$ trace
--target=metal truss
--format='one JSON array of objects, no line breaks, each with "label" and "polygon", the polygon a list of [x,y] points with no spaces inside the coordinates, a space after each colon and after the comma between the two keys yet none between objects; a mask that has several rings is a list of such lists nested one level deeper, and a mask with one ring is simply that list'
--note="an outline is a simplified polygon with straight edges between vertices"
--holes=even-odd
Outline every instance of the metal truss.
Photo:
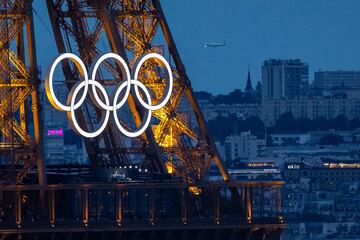
[{"label": "metal truss", "polygon": [[[42,125],[40,117],[39,86],[40,82],[38,78],[32,9],[31,1],[8,1],[2,0],[0,3],[0,149],[1,161],[7,164],[7,168],[0,172],[0,183],[21,183],[33,165],[37,163],[39,168],[39,183],[44,184],[46,180],[44,175]],[[20,171],[15,171],[16,166],[21,166]],[[24,29],[26,33],[26,39],[24,36]]]},{"label": "metal truss", "polygon": [[[59,52],[69,52],[78,53],[88,68],[94,59],[105,51],[112,51],[122,56],[131,68],[136,60],[145,53],[156,52],[166,56],[173,64],[174,86],[172,96],[168,104],[163,108],[153,112],[153,116],[157,119],[149,129],[137,140],[142,147],[138,154],[143,154],[142,164],[147,166],[155,172],[163,173],[167,172],[182,177],[187,181],[195,181],[203,179],[213,159],[225,180],[228,180],[228,174],[220,158],[215,145],[210,136],[200,109],[194,97],[190,82],[177,50],[160,4],[158,0],[110,0],[100,1],[90,0],[86,1],[78,0],[47,0],[49,14],[57,46]],[[115,124],[109,124],[107,131],[97,138],[84,140],[90,158],[94,164],[111,165],[127,164],[132,161],[130,156],[134,151],[122,151],[126,148],[123,137],[119,133]],[[164,69],[154,60],[148,60],[140,72],[140,79],[151,91],[152,97],[156,102],[160,100],[165,88]],[[83,128],[88,129],[93,128],[94,119],[100,119],[101,112],[92,106],[89,100],[86,106],[80,112],[78,118]],[[111,81],[105,79],[104,74],[98,74],[98,81],[104,81],[110,90],[112,86],[116,86],[122,78],[121,72],[116,64],[110,61],[103,64],[103,69],[112,75]],[[69,62],[63,61],[62,65],[66,83],[71,88],[79,76]],[[143,113],[134,99],[129,97],[128,102],[136,126],[140,125]],[[197,122],[195,126],[190,121],[185,121],[188,113],[184,110],[184,105],[188,105],[189,112]]]}]

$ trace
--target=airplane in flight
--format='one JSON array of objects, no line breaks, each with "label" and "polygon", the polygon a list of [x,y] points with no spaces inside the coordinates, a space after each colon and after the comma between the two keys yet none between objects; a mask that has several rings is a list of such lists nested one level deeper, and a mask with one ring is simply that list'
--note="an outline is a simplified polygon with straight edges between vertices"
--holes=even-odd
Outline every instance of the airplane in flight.
[{"label": "airplane in flight", "polygon": [[208,43],[208,42],[203,44],[203,47],[207,48],[208,47],[222,47],[226,46],[226,44],[224,40],[222,43]]}]

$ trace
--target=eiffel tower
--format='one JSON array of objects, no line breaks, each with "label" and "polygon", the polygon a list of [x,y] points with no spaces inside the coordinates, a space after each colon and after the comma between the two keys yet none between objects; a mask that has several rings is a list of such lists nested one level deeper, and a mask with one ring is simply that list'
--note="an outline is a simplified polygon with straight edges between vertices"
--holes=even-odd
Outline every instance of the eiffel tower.
[{"label": "eiffel tower", "polygon": [[41,109],[39,97],[39,88],[40,80],[38,76],[32,7],[30,1],[7,1],[1,0],[0,5],[0,94],[0,162],[6,167],[0,171],[0,184],[21,183],[28,174],[31,169],[37,164],[38,168],[38,182],[43,185],[46,181],[43,158],[43,141],[42,132]]},{"label": "eiffel tower", "polygon": [[[170,100],[163,108],[153,111],[151,124],[143,134],[136,138],[129,138],[122,135],[111,117],[104,132],[96,138],[83,138],[87,154],[94,172],[108,168],[136,165],[153,173],[164,176],[170,173],[173,181],[155,182],[104,183],[96,180],[64,184],[47,184],[44,161],[42,115],[40,100],[40,79],[37,67],[35,33],[32,0],[0,0],[0,213],[0,239],[87,239],[94,238],[141,239],[279,239],[286,226],[281,211],[281,188],[284,182],[279,180],[269,181],[229,181],[229,174],[206,127],[206,123],[195,97],[188,77],[161,7],[159,0],[45,0],[58,53],[72,53],[78,55],[89,70],[94,61],[105,53],[112,52],[121,56],[132,70],[141,56],[148,53],[158,53],[169,61],[174,78],[174,84]],[[167,72],[160,60],[148,59],[142,66],[137,79],[145,85],[151,96],[151,104],[155,105],[161,101],[167,88]],[[124,79],[121,64],[111,59],[102,62],[95,80],[104,86],[110,97]],[[125,105],[117,113],[122,125],[130,132],[140,127],[146,112],[131,92]],[[89,133],[99,128],[103,111],[95,105],[90,94],[80,108],[74,112],[81,128]],[[72,62],[63,59],[56,70],[55,81],[63,85],[66,93],[82,80],[82,74]],[[211,164],[216,164],[224,181],[204,181]]]},{"label": "eiffel tower", "polygon": [[[169,173],[190,182],[203,180],[213,160],[217,165],[224,179],[228,181],[228,175],[206,126],[206,122],[196,101],[191,85],[165,17],[163,10],[158,0],[121,0],[89,1],[75,0],[58,1],[46,0],[53,31],[59,53],[70,52],[78,54],[88,68],[97,57],[107,52],[113,52],[122,56],[130,67],[144,54],[154,52],[161,54],[172,62],[172,71],[174,78],[174,85],[172,95],[168,104],[163,108],[152,113],[155,120],[145,133],[136,140],[139,147],[129,146],[114,123],[110,123],[101,136],[93,139],[84,139],[88,155],[94,167],[98,166],[113,167],[129,164],[140,159],[141,165],[157,173]],[[160,100],[166,88],[164,70],[156,61],[149,59],[141,69],[139,80],[151,91],[152,99],[156,102]],[[107,90],[111,91],[122,79],[121,67],[115,62],[107,61],[102,64],[102,71],[96,80],[107,86]],[[89,100],[77,115],[82,127],[89,130],[96,128],[96,124],[101,116],[101,110],[94,108]],[[134,119],[133,123],[125,123],[130,130],[138,127],[144,114],[134,99],[130,96],[128,100],[128,111]],[[62,66],[65,83],[69,89],[80,79],[79,72],[68,62],[64,60]],[[131,155],[138,155],[134,159]]]}]

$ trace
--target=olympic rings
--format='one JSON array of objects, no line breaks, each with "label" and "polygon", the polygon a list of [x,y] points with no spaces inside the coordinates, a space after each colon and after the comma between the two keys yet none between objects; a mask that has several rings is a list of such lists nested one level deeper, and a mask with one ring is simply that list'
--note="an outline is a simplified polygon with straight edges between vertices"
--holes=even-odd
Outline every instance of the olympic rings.
[{"label": "olympic rings", "polygon": [[[91,78],[90,80],[84,63],[79,57],[71,53],[65,53],[59,55],[52,63],[47,72],[45,82],[46,95],[53,107],[60,111],[67,112],[68,119],[73,130],[84,137],[89,138],[94,138],[101,134],[105,129],[110,117],[110,113],[112,110],[114,120],[118,128],[125,136],[132,137],[137,137],[144,133],[149,125],[151,120],[152,112],[165,106],[169,100],[172,92],[173,84],[173,77],[170,65],[162,55],[155,53],[150,53],[143,56],[134,64],[135,72],[130,72],[125,60],[119,55],[112,53],[107,53],[98,58],[91,66]],[[159,60],[165,67],[167,71],[166,84],[166,94],[164,94],[157,105],[152,105],[149,91],[143,83],[137,80],[141,68],[145,61],[152,58]],[[55,94],[53,86],[53,79],[56,66],[64,59],[70,59],[79,71],[81,76],[81,80],[71,88],[67,100],[67,105],[62,104],[58,99]],[[131,85],[134,85],[134,94],[140,105],[148,111],[137,130],[133,132],[128,131],[123,127],[118,118],[117,111],[124,105],[130,94]],[[104,61],[110,58],[116,60],[121,71],[124,80],[118,85],[113,98],[112,105],[110,105],[110,99],[105,89],[100,83],[95,80],[99,66]],[[99,129],[92,132],[88,132],[82,129],[78,123],[75,116],[75,110],[81,107],[85,100],[89,89],[89,85],[91,85],[91,98],[95,106],[105,111],[101,117]],[[146,98],[146,101],[143,100],[138,88],[142,90]],[[76,100],[79,93],[83,88],[84,90],[77,103]],[[125,93],[121,95],[121,99],[118,103],[118,98],[125,88]],[[97,88],[103,97],[104,101],[99,97]]]}]

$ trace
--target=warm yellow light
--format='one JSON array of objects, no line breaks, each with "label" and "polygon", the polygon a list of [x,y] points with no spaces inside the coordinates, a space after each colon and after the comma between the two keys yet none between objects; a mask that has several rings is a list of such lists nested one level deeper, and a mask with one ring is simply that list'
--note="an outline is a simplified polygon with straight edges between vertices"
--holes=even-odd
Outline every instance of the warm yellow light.
[{"label": "warm yellow light", "polygon": [[323,164],[329,168],[360,168],[360,163],[356,162],[354,163],[324,163],[326,164]]},{"label": "warm yellow light", "polygon": [[189,187],[188,191],[193,194],[196,195],[200,195],[202,192],[203,191],[199,188],[194,186],[190,186],[192,187]]},{"label": "warm yellow light", "polygon": [[166,162],[165,165],[168,173],[171,174],[173,173],[173,166],[172,162],[168,161],[170,162]]},{"label": "warm yellow light", "polygon": [[176,139],[175,139],[169,134],[170,135],[166,135],[164,140],[160,145],[163,147],[170,148],[174,146],[175,145],[177,145]]}]

